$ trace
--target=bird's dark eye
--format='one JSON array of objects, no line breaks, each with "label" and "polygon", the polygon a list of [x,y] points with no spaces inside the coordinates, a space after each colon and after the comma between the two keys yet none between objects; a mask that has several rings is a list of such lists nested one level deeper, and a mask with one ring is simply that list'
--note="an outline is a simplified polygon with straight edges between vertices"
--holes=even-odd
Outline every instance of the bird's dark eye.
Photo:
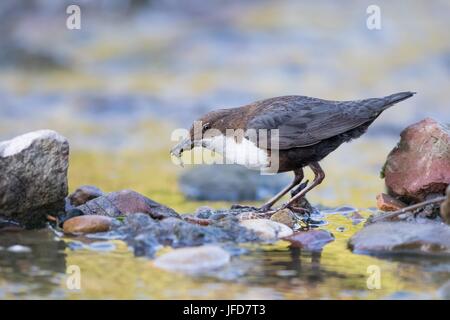
[{"label": "bird's dark eye", "polygon": [[207,123],[203,125],[203,131],[205,131],[209,129],[210,129],[210,125],[211,124]]}]

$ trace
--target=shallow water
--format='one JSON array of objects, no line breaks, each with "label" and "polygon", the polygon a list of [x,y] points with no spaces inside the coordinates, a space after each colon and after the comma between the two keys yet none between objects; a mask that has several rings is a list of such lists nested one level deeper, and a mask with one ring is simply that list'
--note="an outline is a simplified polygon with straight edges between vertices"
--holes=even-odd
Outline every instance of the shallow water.
[{"label": "shallow water", "polygon": [[[445,1],[408,1],[407,15],[399,2],[379,1],[385,19],[382,31],[370,32],[365,26],[365,2],[338,4],[333,1],[322,1],[311,4],[292,1],[232,3],[229,7],[211,0],[211,7],[185,10],[161,6],[126,16],[115,10],[86,9],[84,26],[79,33],[57,27],[64,22],[62,17],[29,12],[0,19],[0,28],[9,23],[13,31],[0,40],[4,48],[10,42],[48,55],[63,64],[56,68],[43,68],[40,62],[29,61],[30,67],[17,65],[1,56],[0,97],[0,141],[34,129],[53,128],[68,137],[71,145],[69,181],[71,191],[83,184],[93,184],[107,191],[133,189],[180,212],[193,212],[198,206],[229,207],[230,203],[210,203],[187,201],[178,189],[177,176],[184,170],[172,164],[168,155],[171,130],[179,126],[186,127],[195,117],[213,108],[238,105],[267,97],[288,94],[302,94],[332,99],[352,99],[376,96],[407,90],[418,91],[417,95],[383,114],[362,138],[340,148],[322,163],[328,178],[308,197],[311,202],[332,208],[346,206],[358,208],[361,215],[367,217],[375,203],[375,195],[385,189],[379,173],[387,154],[395,145],[403,127],[428,115],[450,123],[448,108],[450,101],[449,42],[449,4]],[[215,275],[189,276],[162,271],[154,267],[149,259],[136,257],[122,241],[91,242],[69,237],[60,237],[49,230],[14,232],[0,231],[0,298],[69,298],[73,299],[92,298],[177,298],[320,299],[441,298],[437,291],[450,277],[450,262],[422,257],[386,259],[354,254],[347,249],[347,241],[364,223],[355,224],[341,212],[333,214],[334,208],[325,215],[326,224],[322,228],[331,231],[337,240],[326,245],[320,253],[291,248],[287,242],[261,246],[244,246],[248,251]],[[68,290],[66,269],[77,265],[81,271],[81,290]],[[367,287],[369,266],[379,266],[381,273],[381,288],[372,290]]]},{"label": "shallow water", "polygon": [[[153,266],[150,259],[134,257],[133,252],[120,240],[108,241],[59,236],[50,230],[7,232],[0,232],[0,297],[5,299],[16,298],[69,298],[74,299],[91,298],[150,299],[171,298],[194,299],[237,298],[260,299],[292,299],[309,298],[366,299],[414,297],[440,298],[437,291],[450,277],[450,261],[423,257],[386,259],[354,254],[347,247],[347,239],[361,228],[364,222],[354,223],[350,216],[357,208],[347,206],[323,211],[323,218],[326,223],[322,228],[334,234],[335,240],[325,246],[322,252],[311,252],[292,247],[285,241],[264,245],[241,245],[247,252],[241,256],[235,256],[229,266],[213,274],[191,276],[163,271]],[[83,182],[109,187],[106,191],[135,186],[137,190],[173,207],[180,212],[191,212],[198,206],[207,204],[217,208],[229,206],[225,203],[186,202],[174,183],[178,170],[169,165],[165,168],[166,158],[162,155],[159,160],[154,153],[121,153],[112,155],[73,153],[71,157],[70,179],[71,189]],[[345,156],[345,151],[334,154],[333,161],[325,161],[324,166],[329,173],[324,185],[311,196],[311,200],[331,205],[340,198],[364,207],[373,206],[375,199],[364,200],[368,189],[371,197],[382,188],[376,173],[359,172],[357,167],[347,168],[350,181],[364,181],[364,190],[348,185],[348,181],[342,179],[338,160]],[[79,266],[81,273],[81,290],[68,290],[66,270],[72,265]],[[368,271],[369,266],[378,266],[381,272],[381,288],[372,290],[367,289]],[[10,247],[18,244],[30,250],[18,249],[14,252],[7,251]],[[358,212],[366,219],[372,211],[362,209]],[[91,166],[85,165],[93,159],[98,159],[98,164]],[[137,170],[130,169],[130,163],[141,164]],[[359,144],[355,144],[352,151],[357,152]],[[150,164],[144,159],[153,159]],[[97,167],[102,167],[101,175]],[[102,162],[103,157],[108,164]]]}]

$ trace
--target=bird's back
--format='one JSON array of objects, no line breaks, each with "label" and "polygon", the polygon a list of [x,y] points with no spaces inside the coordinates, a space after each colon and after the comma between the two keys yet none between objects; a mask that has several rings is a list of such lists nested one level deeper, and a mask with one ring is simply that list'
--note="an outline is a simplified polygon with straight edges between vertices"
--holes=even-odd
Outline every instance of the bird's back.
[{"label": "bird's back", "polygon": [[252,129],[256,130],[263,129],[269,130],[278,128],[279,134],[279,150],[312,145],[324,140],[356,128],[368,122],[372,122],[384,110],[396,103],[410,97],[415,93],[409,92],[401,92],[381,98],[377,98],[349,101],[332,101],[303,96],[285,96],[273,98],[256,102],[245,107],[252,114],[248,119],[246,130]]}]

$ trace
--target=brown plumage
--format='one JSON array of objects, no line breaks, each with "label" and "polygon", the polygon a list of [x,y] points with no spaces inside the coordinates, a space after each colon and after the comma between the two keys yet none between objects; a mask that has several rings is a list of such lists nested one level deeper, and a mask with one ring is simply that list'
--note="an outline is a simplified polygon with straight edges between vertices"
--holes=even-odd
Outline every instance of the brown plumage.
[{"label": "brown plumage", "polygon": [[381,98],[349,101],[331,101],[303,96],[283,96],[260,101],[244,106],[236,108],[216,110],[208,113],[198,120],[202,122],[201,132],[194,132],[194,126],[190,132],[190,138],[181,142],[171,150],[173,155],[180,156],[183,151],[192,149],[196,145],[208,146],[206,139],[200,138],[211,129],[223,136],[227,136],[227,129],[241,129],[241,134],[235,137],[237,145],[243,142],[243,139],[250,139],[249,134],[253,130],[266,129],[270,135],[271,130],[278,129],[279,137],[279,145],[262,144],[259,135],[255,145],[269,156],[276,149],[279,155],[279,163],[276,172],[294,171],[295,177],[293,182],[264,205],[262,209],[267,210],[287,192],[301,183],[303,176],[303,167],[309,166],[315,174],[315,179],[311,184],[292,198],[285,206],[302,197],[313,188],[322,182],[325,175],[318,162],[342,144],[362,135],[376,118],[385,110],[394,104],[412,96],[414,92],[401,92]]}]

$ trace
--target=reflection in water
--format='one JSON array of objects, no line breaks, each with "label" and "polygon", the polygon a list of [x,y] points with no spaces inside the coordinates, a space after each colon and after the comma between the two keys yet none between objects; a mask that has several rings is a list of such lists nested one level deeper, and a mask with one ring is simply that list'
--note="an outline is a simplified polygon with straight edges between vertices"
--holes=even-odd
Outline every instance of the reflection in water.
[{"label": "reflection in water", "polygon": [[[346,246],[346,239],[360,227],[353,225],[350,219],[341,215],[329,215],[327,228],[334,229],[336,225],[345,225],[348,231],[335,234],[336,240],[328,244],[320,251],[308,251],[291,245],[285,241],[264,245],[242,244],[242,255],[233,257],[232,262],[225,268],[201,275],[189,276],[162,271],[153,267],[151,261],[145,258],[136,258],[123,241],[111,241],[107,251],[103,240],[97,245],[90,239],[59,239],[49,230],[13,232],[0,232],[0,292],[2,298],[69,298],[74,299],[87,298],[94,299],[107,298],[130,299],[142,298],[155,299],[204,299],[233,298],[266,299],[371,298],[396,297],[395,292],[401,292],[400,296],[420,292],[428,297],[436,297],[437,290],[450,276],[449,260],[405,257],[393,259],[383,259],[350,253]],[[81,273],[81,291],[70,291],[65,284],[65,268],[69,265],[79,266]],[[382,272],[382,288],[378,290],[367,290],[367,266],[377,265]],[[32,251],[26,252],[9,252],[8,248],[19,243]]]},{"label": "reflection in water", "polygon": [[56,239],[54,234],[49,230],[40,230],[38,231],[28,231],[10,232],[0,231],[0,261],[0,297],[6,298],[19,297],[51,297],[55,293],[54,290],[60,286],[59,280],[66,271],[66,264],[64,251],[65,247],[64,241]]}]

